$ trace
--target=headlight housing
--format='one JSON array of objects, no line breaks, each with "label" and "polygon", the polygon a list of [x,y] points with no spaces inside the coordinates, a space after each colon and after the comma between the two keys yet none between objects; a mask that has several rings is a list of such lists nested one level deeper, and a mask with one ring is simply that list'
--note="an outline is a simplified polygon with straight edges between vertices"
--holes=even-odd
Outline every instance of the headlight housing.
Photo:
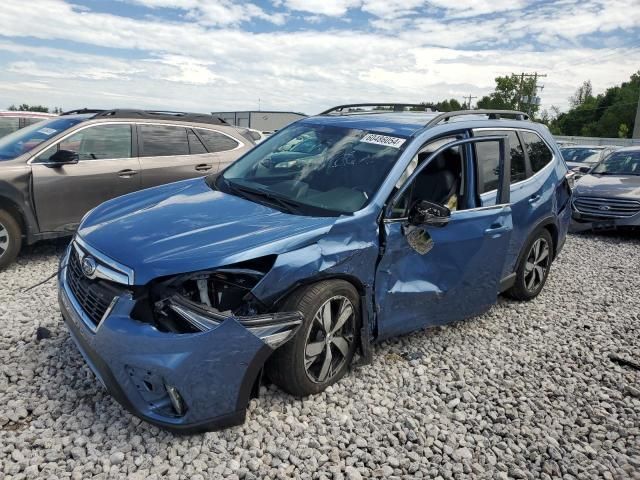
[{"label": "headlight housing", "polygon": [[158,283],[151,287],[149,294],[150,313],[154,324],[159,330],[178,334],[195,334],[214,330],[225,321],[236,321],[242,325],[272,348],[276,348],[291,338],[297,330],[303,319],[299,312],[271,312],[254,298],[251,291],[275,262],[275,255],[207,271],[181,275]]}]

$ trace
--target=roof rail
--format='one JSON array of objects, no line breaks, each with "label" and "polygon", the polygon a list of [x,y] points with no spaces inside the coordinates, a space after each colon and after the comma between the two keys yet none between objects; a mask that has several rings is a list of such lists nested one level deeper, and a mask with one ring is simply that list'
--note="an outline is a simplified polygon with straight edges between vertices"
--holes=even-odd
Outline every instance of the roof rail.
[{"label": "roof rail", "polygon": [[62,116],[65,115],[86,114],[98,114],[105,111],[106,110],[100,109],[93,109],[81,108],[83,109],[78,109],[67,111],[59,114]]},{"label": "roof rail", "polygon": [[434,126],[442,122],[446,122],[450,119],[456,117],[468,115],[487,115],[491,119],[500,119],[502,115],[509,116],[513,116],[515,120],[519,120],[523,121],[529,119],[529,115],[523,112],[511,110],[477,109],[479,110],[465,110],[446,112],[439,114],[428,122],[425,126],[430,127]]},{"label": "roof rail", "polygon": [[102,117],[117,118],[140,119],[178,120],[197,123],[203,123],[219,125],[229,125],[226,121],[216,116],[208,114],[183,112],[165,111],[140,110],[130,109],[115,109],[113,110],[107,110],[99,111],[94,118]]},{"label": "roof rail", "polygon": [[390,111],[388,107],[391,107],[391,111],[396,112],[402,112],[406,107],[420,108],[424,111],[432,111],[430,105],[420,104],[398,103],[361,103],[359,104],[348,104],[335,106],[319,114],[320,115],[338,114],[355,113],[358,112],[349,112],[349,110],[364,107],[387,107],[387,109],[376,112],[377,113],[384,113]]}]

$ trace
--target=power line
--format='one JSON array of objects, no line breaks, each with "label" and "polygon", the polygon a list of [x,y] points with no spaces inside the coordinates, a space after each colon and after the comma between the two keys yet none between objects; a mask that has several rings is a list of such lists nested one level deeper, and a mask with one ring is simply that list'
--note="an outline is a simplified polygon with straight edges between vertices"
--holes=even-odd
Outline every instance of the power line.
[{"label": "power line", "polygon": [[476,96],[469,95],[467,96],[462,97],[466,100],[468,99],[468,102],[466,102],[466,106],[470,111],[471,107],[471,100],[474,99],[479,98]]}]

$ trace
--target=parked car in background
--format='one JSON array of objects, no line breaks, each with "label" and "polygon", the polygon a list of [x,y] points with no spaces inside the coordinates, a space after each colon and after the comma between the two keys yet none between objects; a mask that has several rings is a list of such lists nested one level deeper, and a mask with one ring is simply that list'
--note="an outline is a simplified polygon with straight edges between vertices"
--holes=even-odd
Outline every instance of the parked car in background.
[{"label": "parked car in background", "polygon": [[598,230],[605,230],[619,228],[640,228],[640,147],[625,147],[612,153],[598,164],[586,175],[577,182],[574,190],[572,231],[582,231],[591,229]]},{"label": "parked car in background", "polygon": [[12,111],[8,110],[6,111],[0,111],[0,137],[3,137],[15,131],[30,125],[55,117],[56,115],[47,113],[27,111]]},{"label": "parked car in background", "polygon": [[85,217],[63,259],[59,277],[60,309],[72,336],[93,371],[119,402],[142,419],[175,430],[203,430],[242,422],[250,395],[259,388],[262,370],[283,390],[299,396],[318,393],[344,376],[356,354],[369,359],[370,343],[425,327],[447,323],[480,314],[490,308],[502,291],[519,300],[531,300],[541,292],[553,262],[563,246],[571,214],[567,169],[548,129],[520,112],[480,110],[442,113],[393,111],[405,106],[392,105],[390,110],[349,114],[350,106],[342,106],[289,125],[255,147],[218,175],[161,186],[105,202]]},{"label": "parked car in background", "polygon": [[31,243],[41,239],[70,235],[74,232],[82,217],[90,210],[106,200],[142,189],[184,179],[207,175],[221,170],[254,145],[250,136],[243,136],[240,131],[211,115],[127,110],[93,111],[82,110],[72,112],[26,127],[0,139],[0,269],[10,264],[19,252],[22,242]]},{"label": "parked car in background", "polygon": [[560,150],[565,161],[570,169],[580,175],[586,173],[608,155],[621,147],[613,146],[592,146],[574,145],[576,146],[565,147],[561,147]]}]

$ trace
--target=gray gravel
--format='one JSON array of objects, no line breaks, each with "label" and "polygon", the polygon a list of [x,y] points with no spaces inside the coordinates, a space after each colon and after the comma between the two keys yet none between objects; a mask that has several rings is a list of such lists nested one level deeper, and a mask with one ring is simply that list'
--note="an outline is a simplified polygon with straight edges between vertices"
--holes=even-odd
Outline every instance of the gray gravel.
[{"label": "gray gravel", "polygon": [[[484,316],[454,325],[413,334],[376,346],[374,364],[357,370],[325,393],[300,401],[267,386],[259,399],[253,400],[244,426],[190,437],[175,436],[130,416],[102,390],[76,350],[59,318],[54,281],[26,294],[22,289],[47,277],[55,268],[64,243],[46,243],[27,250],[13,267],[0,274],[0,478],[219,478],[474,478],[640,478],[640,372],[610,361],[610,353],[640,361],[640,237],[570,236],[541,297],[528,304],[503,300]],[[51,338],[35,339],[38,326],[51,330]]]}]

